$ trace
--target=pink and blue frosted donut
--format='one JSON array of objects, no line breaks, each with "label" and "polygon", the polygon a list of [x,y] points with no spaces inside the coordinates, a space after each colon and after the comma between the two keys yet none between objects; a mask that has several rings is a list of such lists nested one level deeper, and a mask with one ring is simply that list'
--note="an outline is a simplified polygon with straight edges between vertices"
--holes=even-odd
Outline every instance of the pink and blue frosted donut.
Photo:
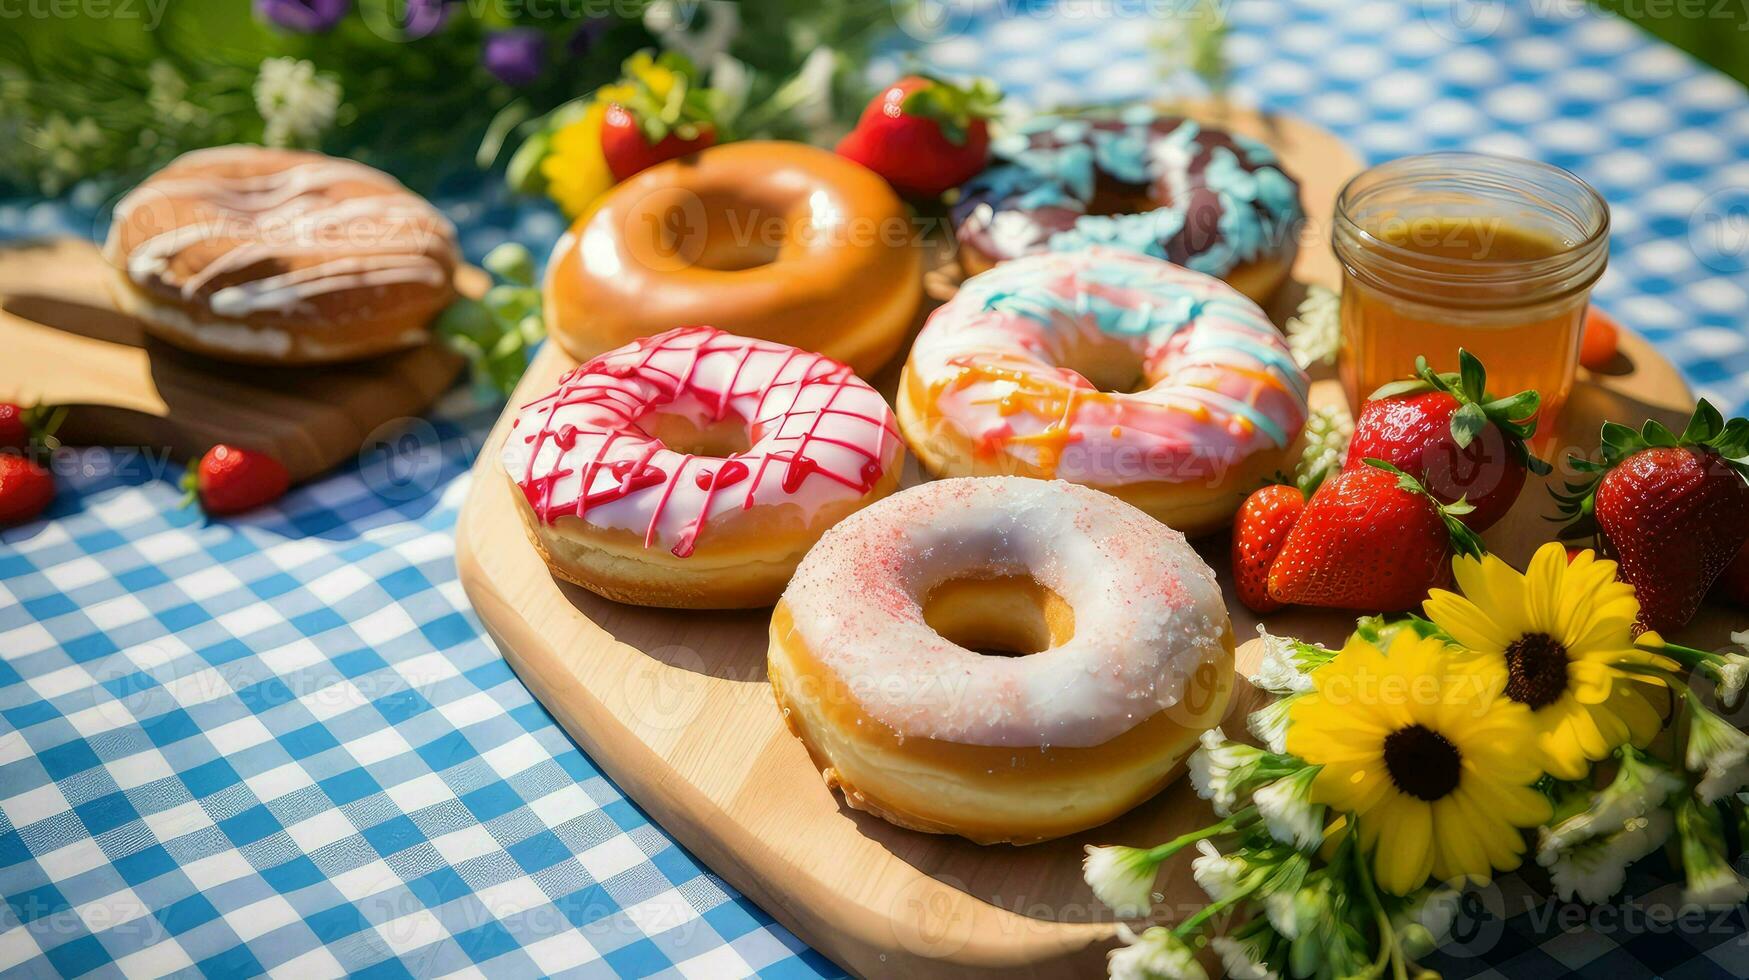
[{"label": "pink and blue frosted donut", "polygon": [[938,476],[1019,475],[1076,482],[1112,493],[1188,534],[1211,530],[1226,522],[1248,493],[1281,467],[1307,419],[1309,382],[1269,319],[1256,304],[1215,278],[1134,252],[1098,247],[1077,252],[1048,252],[1019,258],[970,279],[926,322],[909,355],[896,400],[900,430],[924,466]]}]

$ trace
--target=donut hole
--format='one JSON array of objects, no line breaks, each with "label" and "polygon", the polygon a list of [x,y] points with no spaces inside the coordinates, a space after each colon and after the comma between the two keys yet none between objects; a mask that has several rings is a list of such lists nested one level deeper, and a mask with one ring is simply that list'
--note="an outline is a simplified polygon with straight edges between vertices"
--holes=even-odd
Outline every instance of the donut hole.
[{"label": "donut hole", "polygon": [[1165,207],[1169,202],[1154,195],[1150,186],[1128,183],[1101,174],[1096,181],[1094,196],[1086,203],[1086,214],[1106,216],[1143,213]]},{"label": "donut hole", "polygon": [[1123,339],[1101,338],[1085,338],[1070,352],[1064,367],[1073,371],[1101,391],[1126,394],[1139,391],[1149,386],[1150,382],[1146,376],[1143,355],[1132,345]]},{"label": "donut hole", "polygon": [[654,412],[641,419],[640,424],[653,437],[673,452],[698,456],[723,458],[748,452],[751,445],[746,423],[738,417],[731,415],[721,420],[700,425],[697,420],[678,413]]},{"label": "donut hole", "polygon": [[947,641],[986,656],[1022,656],[1040,652],[1065,643],[1074,636],[1074,612],[1060,595],[1028,575],[964,576],[944,581],[929,591],[922,604],[924,622]]},{"label": "donut hole", "polygon": [[676,205],[656,223],[657,246],[678,253],[691,253],[692,267],[715,271],[736,272],[768,265],[776,261],[789,234],[790,219],[785,210],[770,203],[724,194],[707,194],[698,196],[695,206]]}]

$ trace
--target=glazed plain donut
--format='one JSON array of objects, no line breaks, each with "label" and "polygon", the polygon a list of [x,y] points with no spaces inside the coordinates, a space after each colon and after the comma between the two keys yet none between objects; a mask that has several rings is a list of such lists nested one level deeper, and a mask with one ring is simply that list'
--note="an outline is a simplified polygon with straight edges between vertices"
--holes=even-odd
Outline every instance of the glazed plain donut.
[{"label": "glazed plain donut", "polygon": [[1065,479],[1111,492],[1189,535],[1217,529],[1269,474],[1286,467],[1285,451],[1296,439],[1306,419],[1309,381],[1262,310],[1221,281],[1136,253],[1100,248],[1074,253],[1042,253],[1005,263],[964,283],[955,297],[933,313],[914,344],[900,381],[897,404],[901,431],[924,466],[937,476],[1012,475]]},{"label": "glazed plain donut", "polygon": [[555,574],[613,600],[653,606],[723,608],[771,605],[781,591],[799,559],[827,527],[895,488],[903,452],[890,411],[881,396],[837,361],[780,344],[737,337],[709,327],[679,328],[595,358],[563,377],[555,391],[523,407],[505,441],[502,459],[530,537]]},{"label": "glazed plain donut", "polygon": [[819,351],[869,376],[896,353],[909,329],[921,297],[921,252],[912,242],[913,226],[897,197],[878,175],[838,155],[799,143],[751,141],[728,144],[652,167],[614,188],[557,243],[544,281],[548,331],[578,361],[674,326],[708,323],[730,332]]},{"label": "glazed plain donut", "polygon": [[103,252],[111,267],[111,292],[120,310],[138,319],[149,333],[172,344],[212,357],[266,364],[322,363],[357,359],[428,342],[430,320],[453,300],[452,276],[458,262],[453,226],[439,211],[384,173],[356,162],[307,152],[237,145],[198,150],[182,155],[118,201]]},{"label": "glazed plain donut", "polygon": [[964,272],[971,276],[1005,260],[1042,251],[1071,251],[1093,245],[1113,246],[1161,258],[1225,280],[1258,303],[1265,303],[1287,277],[1295,259],[1303,215],[1297,183],[1279,168],[1275,154],[1263,143],[1180,117],[1160,114],[1148,106],[1134,106],[1111,118],[1039,116],[992,144],[998,162],[964,186],[952,213]]},{"label": "glazed plain donut", "polygon": [[[979,843],[1034,843],[1105,823],[1153,795],[1177,775],[1201,733],[1221,721],[1232,686],[1234,639],[1214,575],[1178,533],[1109,495],[1059,481],[986,478],[943,480],[911,488],[872,505],[827,532],[803,561],[773,613],[767,665],[777,704],[829,784],[842,791],[847,804],[911,829],[960,835]],[[1020,656],[983,654],[992,648]]]}]

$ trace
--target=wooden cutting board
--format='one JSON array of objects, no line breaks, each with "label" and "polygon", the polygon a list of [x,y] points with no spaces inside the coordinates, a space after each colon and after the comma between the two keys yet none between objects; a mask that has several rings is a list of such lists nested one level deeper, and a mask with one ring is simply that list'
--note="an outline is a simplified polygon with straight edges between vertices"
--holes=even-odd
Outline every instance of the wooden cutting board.
[{"label": "wooden cutting board", "polygon": [[[43,403],[70,406],[59,436],[67,443],[142,447],[181,460],[197,457],[219,441],[267,451],[285,464],[295,482],[308,479],[356,456],[368,435],[387,422],[421,413],[453,382],[463,362],[435,344],[364,361],[321,367],[277,368],[232,364],[189,353],[147,336],[139,323],[113,309],[105,282],[107,266],[92,242],[67,239],[5,246],[0,255],[0,398],[23,404]],[[484,289],[484,274],[470,268],[462,278],[462,289],[476,295]]]},{"label": "wooden cutting board", "polygon": [[[1098,976],[1115,927],[1080,878],[1081,847],[1089,843],[1154,844],[1213,819],[1184,779],[1113,824],[1070,838],[1026,848],[976,846],[962,840],[909,832],[845,807],[827,790],[802,746],[785,728],[765,678],[767,611],[689,612],[622,606],[554,579],[524,537],[508,481],[497,462],[508,415],[485,442],[457,528],[460,578],[482,621],[516,672],[593,759],[670,834],[800,937],[854,973],[869,976]],[[1624,373],[1582,380],[1565,414],[1563,441],[1591,446],[1602,417],[1684,416],[1693,403],[1677,372],[1632,334],[1624,336]],[[1534,478],[1511,515],[1487,535],[1490,547],[1518,563],[1551,535],[1548,496]],[[1352,616],[1315,610],[1288,610],[1267,618],[1270,630],[1335,644],[1352,629]],[[1173,861],[1159,880],[1168,919],[1203,901],[1184,861]],[[1231,596],[1224,535],[1197,543],[1228,591],[1228,605],[1239,637],[1252,636],[1257,620]],[[549,387],[572,364],[548,344],[511,402],[520,405]],[[1709,609],[1682,639],[1711,647],[1730,630],[1731,617]],[[1259,695],[1241,680],[1227,731],[1243,731],[1242,714],[1259,704]],[[1313,386],[1316,404],[1343,405],[1339,383],[1326,377]],[[1240,673],[1254,668],[1255,642],[1240,649]]]},{"label": "wooden cutting board", "polygon": [[[554,579],[527,542],[497,455],[511,416],[507,410],[480,453],[456,532],[459,576],[482,621],[520,677],[600,766],[670,834],[809,944],[860,976],[1099,977],[1116,925],[1080,878],[1082,847],[1088,843],[1150,845],[1210,822],[1212,814],[1183,779],[1109,826],[1028,848],[976,846],[961,839],[912,833],[841,805],[782,722],[765,676],[768,611],[686,612],[619,605]],[[1626,420],[1687,414],[1691,398],[1679,375],[1642,340],[1628,334],[1615,372],[1584,377],[1571,399],[1557,444],[1591,448],[1603,416]],[[1236,113],[1225,124],[1269,139],[1306,186],[1313,227],[1294,273],[1298,283],[1274,304],[1278,319],[1292,310],[1305,282],[1333,283],[1336,267],[1322,238],[1336,190],[1359,163],[1334,138],[1305,124]],[[1551,533],[1540,519],[1549,499],[1533,478],[1514,513],[1488,536],[1493,547],[1518,562]],[[1270,618],[1273,630],[1335,643],[1352,628],[1351,615],[1291,610]],[[1174,919],[1204,902],[1183,860],[1170,862],[1159,879],[1162,918]],[[537,358],[509,404],[516,407],[545,392],[571,363],[550,343]],[[1241,680],[1226,728],[1235,733],[1261,696]],[[1225,584],[1227,538],[1223,534],[1198,545]],[[1313,385],[1316,404],[1344,405],[1340,385],[1327,375]],[[1257,620],[1233,599],[1228,583],[1228,604],[1240,639],[1253,635]],[[929,285],[932,295],[952,292],[955,270],[938,266]],[[1709,616],[1694,638],[1712,640],[1723,633],[1723,617]],[[1255,642],[1240,648],[1240,674],[1254,667]],[[897,366],[873,380],[891,396]]]}]

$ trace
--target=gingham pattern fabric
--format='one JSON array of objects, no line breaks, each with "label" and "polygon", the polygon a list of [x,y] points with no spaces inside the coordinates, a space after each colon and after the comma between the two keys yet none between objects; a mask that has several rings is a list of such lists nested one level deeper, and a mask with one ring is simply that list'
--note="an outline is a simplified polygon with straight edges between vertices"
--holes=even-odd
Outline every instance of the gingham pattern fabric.
[{"label": "gingham pattern fabric", "polygon": [[[584,758],[493,652],[455,581],[451,535],[468,465],[497,410],[460,393],[369,445],[358,463],[244,519],[210,523],[177,507],[176,468],[103,450],[67,450],[57,460],[63,493],[44,521],[0,534],[0,971],[25,975],[282,974],[815,976],[839,973],[678,848]],[[1097,12],[1219,12],[1231,18],[1235,98],[1311,118],[1341,134],[1374,160],[1423,149],[1469,147],[1520,153],[1569,167],[1596,183],[1615,208],[1614,262],[1597,295],[1628,324],[1650,335],[1701,390],[1740,410],[1749,406],[1748,279],[1749,99],[1741,88],[1621,23],[1570,3],[1169,1],[1156,4],[948,0],[899,40],[942,71],[989,73],[1027,104],[1144,97],[1162,90],[1149,37],[1171,21],[1095,20]],[[1574,920],[1510,877],[1464,923],[1468,940],[1437,958],[1447,976],[1749,976],[1742,917],[1688,929],[1631,924],[1632,912]],[[561,228],[551,210],[472,184],[439,196],[474,259],[507,238],[544,252]],[[69,202],[0,204],[0,234],[12,237],[101,230],[101,201],[75,195]],[[1639,870],[1627,890],[1649,904],[1670,901],[1668,868]],[[873,71],[896,74],[897,58],[883,58]]]}]

